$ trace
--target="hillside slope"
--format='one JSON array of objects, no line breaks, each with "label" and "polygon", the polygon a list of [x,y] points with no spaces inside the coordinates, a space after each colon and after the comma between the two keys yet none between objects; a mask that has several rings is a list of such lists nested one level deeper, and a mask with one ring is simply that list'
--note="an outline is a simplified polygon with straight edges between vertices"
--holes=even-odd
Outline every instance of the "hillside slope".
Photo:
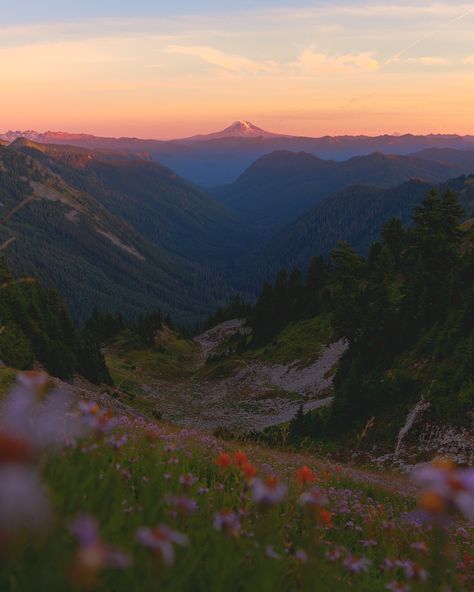
[{"label": "hillside slope", "polygon": [[313,207],[325,197],[350,185],[359,184],[388,188],[393,187],[414,178],[433,183],[437,183],[459,175],[466,170],[474,173],[474,164],[463,167],[456,165],[431,161],[415,157],[387,155],[376,153],[351,159],[343,162],[325,161],[307,153],[275,152],[258,160],[250,167],[232,184],[216,188],[212,192],[223,204],[256,220],[270,229],[278,229],[288,224]]},{"label": "hillside slope", "polygon": [[92,196],[113,214],[126,222],[146,239],[169,252],[203,263],[225,263],[235,259],[256,242],[256,230],[239,215],[232,212],[216,202],[203,192],[177,176],[174,172],[158,164],[129,153],[100,150],[95,151],[66,146],[38,144],[20,138],[12,144],[11,148],[29,155],[43,163],[69,183]]},{"label": "hillside slope", "polygon": [[[432,185],[419,180],[412,180],[395,188],[385,189],[361,185],[351,186],[323,200],[311,210],[277,234],[259,252],[244,257],[240,263],[238,276],[243,285],[255,285],[264,278],[272,278],[283,267],[291,268],[295,266],[306,268],[314,255],[327,256],[340,241],[347,241],[359,252],[366,254],[371,243],[379,238],[382,225],[392,217],[399,217],[404,224],[410,221],[413,208],[423,200]],[[437,186],[440,191],[450,189],[456,192],[465,211],[465,220],[474,214],[474,175],[450,180]]]},{"label": "hillside slope", "polygon": [[197,318],[201,311],[212,310],[214,304],[227,294],[218,273],[167,251],[149,241],[130,225],[112,213],[97,199],[86,190],[68,183],[41,161],[8,148],[0,147],[0,207],[4,217],[0,230],[0,242],[10,241],[5,252],[15,270],[39,276],[49,286],[57,288],[69,304],[76,319],[82,320],[88,316],[94,307],[119,311],[132,316],[144,311],[159,307],[185,321]]}]

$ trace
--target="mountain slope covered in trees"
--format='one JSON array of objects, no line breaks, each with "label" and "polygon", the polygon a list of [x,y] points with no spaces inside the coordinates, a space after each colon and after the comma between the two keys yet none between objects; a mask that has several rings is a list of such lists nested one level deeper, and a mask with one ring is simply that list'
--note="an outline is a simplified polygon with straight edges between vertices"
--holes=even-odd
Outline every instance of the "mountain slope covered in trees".
[{"label": "mountain slope covered in trees", "polygon": [[[433,185],[419,180],[413,180],[394,188],[386,189],[360,185],[348,187],[323,200],[311,210],[277,234],[258,252],[243,258],[237,276],[244,286],[256,285],[262,279],[274,278],[279,269],[297,267],[306,268],[314,255],[327,256],[340,240],[348,241],[359,253],[367,253],[372,242],[380,237],[380,231],[384,223],[392,217],[399,217],[405,225],[410,222],[412,210],[422,201]],[[451,190],[457,193],[464,211],[464,219],[474,216],[474,176],[463,176],[438,185],[437,189],[441,192]]]},{"label": "mountain slope covered in trees", "polygon": [[461,165],[448,163],[435,162],[416,157],[388,155],[377,153],[353,158],[344,162],[326,161],[307,153],[275,152],[258,160],[241,175],[234,183],[214,189],[213,193],[223,204],[256,220],[263,226],[272,229],[278,229],[293,221],[313,207],[324,198],[333,193],[353,184],[369,185],[384,188],[394,187],[412,179],[418,179],[432,183],[438,183],[466,172],[474,173],[474,162]]},{"label": "mountain slope covered in trees", "polygon": [[441,425],[471,426],[474,403],[474,228],[471,224],[459,225],[465,215],[455,194],[449,190],[440,195],[432,189],[414,209],[410,226],[404,225],[399,218],[392,218],[382,227],[381,240],[372,244],[366,257],[359,255],[349,244],[342,242],[331,253],[329,259],[314,257],[304,277],[298,269],[280,271],[275,282],[265,284],[255,306],[247,314],[252,336],[240,344],[240,349],[261,347],[272,343],[281,330],[301,320],[316,317],[330,319],[334,339],[345,339],[348,345],[335,374],[335,399],[328,411],[300,415],[290,427],[292,437],[341,438],[358,433],[366,427],[370,432],[369,443],[391,438],[392,443],[405,421],[407,414],[421,399],[429,410],[430,420]]},{"label": "mountain slope covered in trees", "polygon": [[55,290],[46,290],[34,277],[15,277],[5,263],[0,260],[0,359],[3,364],[19,369],[29,369],[35,361],[41,362],[50,374],[65,379],[71,379],[76,371],[94,383],[112,382],[94,333],[86,330],[80,331],[74,325],[67,308],[60,295]]},{"label": "mountain slope covered in trees", "polygon": [[11,148],[29,155],[47,166],[68,183],[92,196],[111,213],[125,221],[147,240],[171,253],[202,263],[222,264],[236,259],[257,240],[257,230],[241,216],[222,206],[199,189],[179,177],[171,169],[129,153],[100,150],[96,151],[66,146],[36,144],[21,138],[12,144]]},{"label": "mountain slope covered in trees", "polygon": [[76,319],[85,320],[95,307],[121,312],[126,316],[136,316],[144,311],[160,308],[167,314],[179,315],[181,322],[194,322],[200,315],[212,310],[219,301],[229,297],[229,292],[216,269],[192,261],[152,243],[125,221],[111,211],[84,187],[66,180],[39,158],[23,154],[11,148],[0,147],[0,208],[3,218],[0,228],[0,244],[8,243],[5,251],[12,266],[16,271],[38,276],[49,286],[57,288],[69,304]]}]

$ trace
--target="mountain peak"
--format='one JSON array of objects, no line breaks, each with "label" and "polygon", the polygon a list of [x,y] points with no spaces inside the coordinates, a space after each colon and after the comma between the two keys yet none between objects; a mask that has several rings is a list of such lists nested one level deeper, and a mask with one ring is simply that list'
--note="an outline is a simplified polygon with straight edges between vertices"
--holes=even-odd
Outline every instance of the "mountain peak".
[{"label": "mountain peak", "polygon": [[247,136],[248,135],[256,135],[254,134],[263,135],[267,134],[269,133],[249,122],[250,121],[241,120],[239,121],[234,121],[231,126],[225,129],[224,132],[228,132]]},{"label": "mountain peak", "polygon": [[238,120],[233,122],[230,126],[221,131],[203,135],[199,135],[188,138],[177,140],[181,142],[194,141],[204,141],[237,138],[249,139],[254,138],[267,138],[290,137],[279,134],[266,131],[247,120]]}]

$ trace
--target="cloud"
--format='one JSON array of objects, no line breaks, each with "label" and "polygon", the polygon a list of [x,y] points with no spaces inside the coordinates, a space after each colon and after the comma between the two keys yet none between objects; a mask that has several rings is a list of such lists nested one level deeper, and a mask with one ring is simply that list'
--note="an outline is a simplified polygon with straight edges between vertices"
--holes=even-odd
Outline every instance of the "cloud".
[{"label": "cloud", "polygon": [[409,58],[405,62],[411,64],[416,64],[428,66],[445,66],[450,64],[450,61],[446,58],[434,56],[421,56],[423,57]]},{"label": "cloud", "polygon": [[341,5],[334,3],[329,3],[324,7],[319,7],[313,10],[302,10],[301,13],[306,15],[324,12],[335,15],[361,16],[374,18],[385,17],[391,17],[410,18],[421,15],[438,16],[446,16],[455,15],[472,9],[472,4],[466,3],[444,3],[438,2],[416,3],[412,2],[406,3],[388,3],[380,4],[362,2],[352,5]]},{"label": "cloud", "polygon": [[376,70],[378,66],[378,62],[374,57],[373,52],[364,52],[352,54],[333,55],[317,52],[313,48],[308,48],[299,56],[297,61],[293,65],[302,72],[307,74],[330,73],[359,72]]},{"label": "cloud", "polygon": [[474,65],[474,55],[469,55],[471,56],[466,56],[463,61],[463,64],[470,65]]},{"label": "cloud", "polygon": [[278,64],[273,61],[256,61],[238,55],[228,54],[214,48],[206,46],[187,46],[173,45],[166,48],[166,53],[171,53],[194,57],[198,58],[210,64],[231,72],[240,72],[252,74],[266,73],[275,73],[278,69]]}]

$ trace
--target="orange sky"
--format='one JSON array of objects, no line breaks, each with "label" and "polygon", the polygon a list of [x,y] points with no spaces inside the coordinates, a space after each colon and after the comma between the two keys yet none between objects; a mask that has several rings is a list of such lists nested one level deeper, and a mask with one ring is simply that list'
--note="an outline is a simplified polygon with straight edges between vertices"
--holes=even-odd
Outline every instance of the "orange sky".
[{"label": "orange sky", "polygon": [[133,135],[143,137],[170,138],[217,130],[237,119],[247,119],[271,131],[308,135],[409,132],[474,134],[474,6],[465,3],[397,2],[392,3],[354,2],[319,2],[317,7],[288,8],[267,6],[259,10],[248,9],[229,13],[208,12],[204,15],[155,16],[151,18],[88,18],[57,22],[16,23],[0,26],[0,74],[2,82],[0,130],[22,129],[82,131],[106,135]]}]

